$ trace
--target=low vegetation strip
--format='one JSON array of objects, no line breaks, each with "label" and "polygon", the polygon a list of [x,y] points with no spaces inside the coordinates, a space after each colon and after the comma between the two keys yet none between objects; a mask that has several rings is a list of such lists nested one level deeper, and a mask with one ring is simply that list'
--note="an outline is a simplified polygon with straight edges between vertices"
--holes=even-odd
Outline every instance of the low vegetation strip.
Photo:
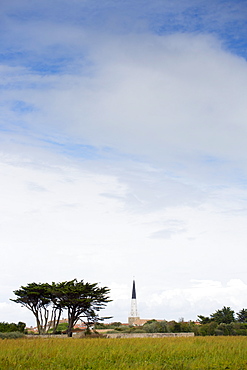
[{"label": "low vegetation strip", "polygon": [[18,332],[3,332],[5,333],[0,332],[0,339],[13,339],[20,338],[24,337],[24,334],[20,332],[16,331]]},{"label": "low vegetation strip", "polygon": [[1,340],[0,345],[0,370],[18,369],[33,370],[62,370],[102,369],[107,370],[114,369],[173,370],[187,369],[208,370],[215,369],[220,370],[224,369],[241,370],[247,369],[247,341],[246,337],[196,337],[186,338],[179,337],[175,338],[154,338],[112,339],[101,339],[97,338],[87,339],[47,339],[41,338],[37,340],[29,339]]},{"label": "low vegetation strip", "polygon": [[107,333],[106,336],[108,338],[153,338],[172,337],[194,337],[194,333],[138,333],[132,332],[134,333]]}]

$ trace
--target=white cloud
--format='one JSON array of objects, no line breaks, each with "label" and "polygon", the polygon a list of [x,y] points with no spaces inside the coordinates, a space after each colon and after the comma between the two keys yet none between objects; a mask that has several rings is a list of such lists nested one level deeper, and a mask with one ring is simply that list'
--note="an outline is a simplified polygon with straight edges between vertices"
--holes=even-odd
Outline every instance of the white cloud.
[{"label": "white cloud", "polygon": [[[232,167],[237,166],[245,170],[244,160],[246,153],[244,137],[246,132],[246,62],[242,59],[232,55],[223,50],[219,42],[211,36],[176,35],[168,36],[124,36],[116,38],[102,37],[97,40],[91,35],[90,41],[95,43],[89,47],[89,54],[94,67],[90,75],[85,76],[82,68],[81,75],[74,76],[68,75],[56,77],[43,77],[40,81],[47,83],[45,90],[26,89],[23,93],[23,100],[37,107],[37,111],[25,118],[32,129],[44,135],[49,125],[49,130],[53,129],[77,137],[77,141],[103,147],[111,147],[122,153],[138,156],[142,160],[155,161],[170,171],[175,169],[181,173],[187,172],[194,177],[205,176],[199,168],[205,161],[208,165],[207,172],[210,177],[217,175],[218,170],[224,174],[227,170],[225,165]],[[19,92],[10,91],[7,95],[8,99],[16,99]],[[29,79],[38,79],[29,75]]]},{"label": "white cloud", "polygon": [[[211,38],[178,35],[163,38],[153,37],[127,39],[117,40],[110,43],[103,39],[101,48],[93,58],[100,71],[91,79],[82,78],[74,88],[67,90],[54,91],[47,96],[45,103],[51,116],[64,116],[59,122],[59,127],[80,134],[82,138],[98,145],[108,145],[127,152],[150,157],[160,161],[175,156],[174,161],[182,155],[209,155],[231,159],[245,155],[245,149],[242,137],[245,132],[245,116],[246,62],[223,51]],[[238,139],[238,153],[234,152],[234,138]]]},{"label": "white cloud", "polygon": [[[244,307],[246,307],[247,299],[246,301],[247,286],[239,279],[232,279],[224,285],[219,281],[201,280],[203,281],[192,282],[188,288],[184,289],[171,289],[158,293],[152,294],[143,306],[144,313],[149,315],[148,317],[158,317],[170,320],[177,320],[183,316],[186,320],[196,320],[198,315],[203,315],[208,316],[224,306],[230,306],[235,312],[239,312]],[[151,311],[154,312],[152,316]]]},{"label": "white cloud", "polygon": [[152,233],[150,237],[151,238],[159,238],[170,239],[174,233],[175,234],[182,233],[186,231],[185,229],[173,229],[169,228],[167,229],[162,229]]}]

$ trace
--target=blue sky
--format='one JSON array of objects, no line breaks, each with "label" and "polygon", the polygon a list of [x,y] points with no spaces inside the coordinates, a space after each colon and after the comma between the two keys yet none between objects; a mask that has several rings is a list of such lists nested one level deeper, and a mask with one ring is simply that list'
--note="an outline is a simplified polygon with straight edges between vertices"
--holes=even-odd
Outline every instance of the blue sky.
[{"label": "blue sky", "polygon": [[230,306],[237,311],[246,306],[247,280],[245,264],[246,246],[247,152],[246,148],[247,64],[247,39],[246,35],[247,5],[245,1],[160,1],[35,1],[1,1],[0,10],[0,110],[1,224],[0,228],[1,256],[4,267],[1,271],[0,321],[23,321],[34,324],[32,316],[9,301],[13,290],[31,281],[61,281],[74,278],[97,282],[110,287],[113,300],[105,314],[114,316],[114,321],[126,321],[130,308],[132,277],[136,278],[138,306],[142,318],[195,319],[198,314],[208,315],[223,306]]}]

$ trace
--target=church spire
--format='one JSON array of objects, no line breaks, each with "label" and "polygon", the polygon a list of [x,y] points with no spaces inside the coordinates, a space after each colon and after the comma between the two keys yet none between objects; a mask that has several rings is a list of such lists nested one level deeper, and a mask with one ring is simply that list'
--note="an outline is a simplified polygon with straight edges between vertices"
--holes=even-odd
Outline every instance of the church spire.
[{"label": "church spire", "polygon": [[132,293],[131,306],[131,310],[130,315],[128,319],[128,321],[130,325],[133,325],[135,321],[139,319],[139,314],[138,316],[137,308],[136,293],[135,280],[133,280]]},{"label": "church spire", "polygon": [[135,284],[135,280],[133,280],[132,296],[132,299],[136,299],[136,293]]}]

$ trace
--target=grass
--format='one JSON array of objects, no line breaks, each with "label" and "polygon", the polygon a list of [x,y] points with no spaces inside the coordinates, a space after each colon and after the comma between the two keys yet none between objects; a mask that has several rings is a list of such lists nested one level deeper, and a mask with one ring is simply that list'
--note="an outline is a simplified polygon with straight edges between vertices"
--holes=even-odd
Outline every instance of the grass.
[{"label": "grass", "polygon": [[193,338],[142,338],[106,339],[94,338],[90,339],[58,338],[39,338],[8,339],[0,340],[0,370],[17,370],[15,369],[36,370],[53,370],[109,369],[137,369],[154,370],[167,369],[180,370],[191,369],[204,370],[215,369],[219,370],[223,369],[242,370],[247,369],[247,337],[195,337]]}]

